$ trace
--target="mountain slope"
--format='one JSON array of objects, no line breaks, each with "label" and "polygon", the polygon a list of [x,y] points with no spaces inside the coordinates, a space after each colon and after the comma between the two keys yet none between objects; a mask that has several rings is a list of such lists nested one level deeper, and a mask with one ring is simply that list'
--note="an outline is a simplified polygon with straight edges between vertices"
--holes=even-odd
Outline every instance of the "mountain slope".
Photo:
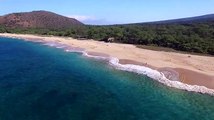
[{"label": "mountain slope", "polygon": [[213,22],[214,22],[214,14],[209,14],[207,15],[192,17],[177,19],[168,20],[158,21],[151,22],[141,23],[139,24],[187,24],[198,23]]},{"label": "mountain slope", "polygon": [[56,14],[51,12],[45,11],[34,11],[32,12],[14,13],[3,16],[0,17],[0,25],[3,25],[7,27],[16,28],[48,28],[46,29],[55,28],[67,28],[73,26],[79,25],[83,25],[84,24],[75,19],[71,18],[70,18]]}]

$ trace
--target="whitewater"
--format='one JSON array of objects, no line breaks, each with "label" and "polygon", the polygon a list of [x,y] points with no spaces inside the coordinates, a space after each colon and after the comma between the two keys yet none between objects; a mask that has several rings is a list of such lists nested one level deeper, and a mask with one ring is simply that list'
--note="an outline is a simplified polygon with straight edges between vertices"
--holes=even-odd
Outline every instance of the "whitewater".
[{"label": "whitewater", "polygon": [[110,65],[119,70],[136,73],[139,74],[144,75],[165,85],[169,87],[177,88],[178,89],[185,90],[191,92],[196,92],[204,94],[208,94],[214,96],[214,90],[203,86],[194,85],[190,85],[183,83],[179,81],[174,81],[166,78],[164,74],[163,73],[153,69],[146,67],[138,65],[130,64],[121,64],[119,63],[119,59],[114,57],[109,57],[97,56],[88,54],[85,50],[81,48],[73,47],[63,44],[55,42],[46,42],[42,44],[49,46],[61,49],[63,49],[67,52],[73,52],[80,53],[84,56],[91,58],[108,61],[109,65]]}]

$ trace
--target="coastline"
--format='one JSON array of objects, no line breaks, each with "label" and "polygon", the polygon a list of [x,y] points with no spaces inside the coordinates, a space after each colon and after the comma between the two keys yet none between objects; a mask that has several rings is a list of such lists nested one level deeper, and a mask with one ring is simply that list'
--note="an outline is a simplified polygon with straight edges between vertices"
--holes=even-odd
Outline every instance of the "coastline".
[{"label": "coastline", "polygon": [[[193,55],[187,54],[176,53],[157,51],[147,50],[138,48],[133,45],[122,44],[112,43],[106,43],[97,41],[89,40],[78,40],[71,38],[60,37],[50,36],[43,36],[16,34],[0,33],[0,36],[4,37],[8,37],[24,39],[29,41],[38,42],[42,42],[47,43],[51,46],[55,46],[55,44],[60,44],[63,46],[58,46],[58,48],[63,48],[67,49],[67,52],[71,52],[86,51],[85,55],[91,57],[95,56],[96,57],[100,57],[104,59],[112,57],[117,59],[113,59],[117,61],[109,61],[118,67],[118,68],[123,69],[122,67],[128,67],[130,71],[134,70],[138,73],[146,74],[149,77],[156,79],[161,77],[163,73],[167,80],[172,80],[168,81],[160,79],[158,81],[168,86],[195,92],[206,93],[214,95],[214,57],[202,56]],[[147,69],[147,71],[139,71],[142,69],[136,69],[136,67],[143,67],[143,69]],[[154,77],[153,73],[154,73],[158,76]],[[205,88],[206,86],[206,90],[202,90],[201,88]],[[181,86],[175,86],[179,84]],[[204,86],[199,89],[200,86]]]}]

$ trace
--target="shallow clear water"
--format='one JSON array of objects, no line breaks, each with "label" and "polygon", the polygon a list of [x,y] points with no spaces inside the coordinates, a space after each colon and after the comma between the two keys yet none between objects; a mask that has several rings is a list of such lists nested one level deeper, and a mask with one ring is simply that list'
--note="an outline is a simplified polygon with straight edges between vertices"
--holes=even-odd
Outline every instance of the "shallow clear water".
[{"label": "shallow clear water", "polygon": [[76,53],[68,53],[61,49],[53,48],[37,43],[28,42],[16,39],[4,38],[0,38],[0,120],[147,120],[151,119],[155,120],[170,120],[174,119],[183,120],[210,120],[214,119],[214,97],[208,95],[204,95],[192,92],[188,92],[167,87],[159,83],[144,76],[116,70],[110,66],[105,62],[87,58]]}]

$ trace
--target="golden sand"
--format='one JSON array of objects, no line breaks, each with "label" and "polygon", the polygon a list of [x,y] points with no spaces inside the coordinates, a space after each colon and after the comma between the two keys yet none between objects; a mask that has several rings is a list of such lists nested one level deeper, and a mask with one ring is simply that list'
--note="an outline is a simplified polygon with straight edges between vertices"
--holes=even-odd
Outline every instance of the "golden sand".
[{"label": "golden sand", "polygon": [[70,37],[64,37],[46,36],[30,35],[16,34],[0,33],[0,36],[11,37],[21,38],[30,40],[31,41],[35,41],[42,40],[48,42],[57,42],[68,45],[72,47],[84,48],[90,54],[102,55],[115,57],[120,59],[120,63],[125,64],[134,64],[141,65],[149,67],[153,69],[162,70],[165,68],[174,70],[180,74],[180,78],[182,82],[193,85],[198,85],[203,86],[214,89],[214,57],[194,55],[188,54],[184,54],[172,52],[156,51],[149,50],[138,48],[137,47],[133,45],[113,43],[107,43],[98,41],[90,40],[80,40],[74,39]]}]

